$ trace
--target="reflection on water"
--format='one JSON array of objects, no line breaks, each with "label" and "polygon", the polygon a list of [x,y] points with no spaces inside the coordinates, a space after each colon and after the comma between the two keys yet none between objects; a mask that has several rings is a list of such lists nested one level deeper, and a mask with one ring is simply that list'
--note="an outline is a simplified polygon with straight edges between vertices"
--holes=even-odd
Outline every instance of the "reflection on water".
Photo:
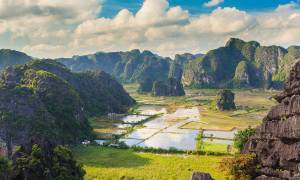
[{"label": "reflection on water", "polygon": [[106,142],[108,141],[106,140],[95,140],[96,143],[100,145],[102,145]]},{"label": "reflection on water", "polygon": [[159,133],[148,139],[146,140],[140,144],[138,144],[138,146],[145,147],[150,147],[167,149],[171,148],[171,147],[182,150],[193,150],[196,148],[196,144],[195,139],[197,135],[197,133],[186,133],[182,134],[170,133]]},{"label": "reflection on water", "polygon": [[164,106],[154,105],[142,105],[144,106],[140,106],[137,110],[138,113],[144,115],[153,115],[162,114],[166,114],[167,112],[166,108],[162,107]]},{"label": "reflection on water", "polygon": [[128,128],[132,126],[131,124],[115,124],[116,127],[122,129]]},{"label": "reflection on water", "polygon": [[[167,113],[164,108],[155,110],[156,112],[165,111],[163,115],[155,119],[144,124],[144,128],[138,129],[127,136],[124,141],[128,146],[135,145],[144,147],[148,147],[161,148],[168,149],[172,147],[183,150],[194,150],[196,145],[195,139],[199,131],[198,130],[184,129],[179,128],[184,124],[193,121],[198,120],[200,116],[199,111],[197,107],[191,108],[181,108],[177,109],[174,113]],[[148,107],[141,110],[140,113],[143,114],[151,112],[151,109],[147,109]],[[138,143],[137,139],[141,139],[142,141]],[[130,140],[135,139],[136,141]]]},{"label": "reflection on water", "polygon": [[150,117],[149,116],[139,115],[128,115],[124,117],[121,119],[124,123],[137,123],[146,119]]},{"label": "reflection on water", "polygon": [[204,130],[203,132],[203,136],[206,137],[218,138],[233,139],[236,133],[237,133],[237,129],[233,129],[232,131],[224,131],[208,130]]},{"label": "reflection on water", "polygon": [[[167,113],[166,109],[162,106],[152,105],[145,105],[138,108],[139,113],[144,115],[130,115],[123,118],[122,120],[127,123],[135,123],[143,120],[150,117],[146,115],[163,114],[162,115],[154,119],[143,124],[143,128],[138,129],[127,135],[119,141],[125,142],[129,147],[134,145],[144,147],[148,147],[168,149],[173,147],[174,148],[182,150],[195,150],[196,146],[196,138],[200,130],[188,129],[181,129],[182,125],[192,122],[198,122],[200,118],[200,113],[198,107],[188,108],[178,108],[175,112],[171,113]],[[224,139],[220,139],[204,138],[203,140],[206,142],[211,142],[232,145],[233,143],[232,139],[237,131],[235,128],[231,131],[226,131],[204,130],[202,134],[206,137],[221,138],[226,138]],[[118,125],[118,127],[122,127],[122,125]]]},{"label": "reflection on water", "polygon": [[141,128],[142,129],[138,129],[131,133],[126,136],[126,138],[137,139],[145,139],[150,137],[158,131],[157,129],[153,129]]}]

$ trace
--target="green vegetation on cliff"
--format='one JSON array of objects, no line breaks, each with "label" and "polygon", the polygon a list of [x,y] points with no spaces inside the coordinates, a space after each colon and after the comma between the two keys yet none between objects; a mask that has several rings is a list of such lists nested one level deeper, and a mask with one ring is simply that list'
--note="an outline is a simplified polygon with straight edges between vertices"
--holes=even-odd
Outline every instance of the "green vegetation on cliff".
[{"label": "green vegetation on cliff", "polygon": [[24,64],[31,60],[32,60],[32,58],[24,53],[21,52],[8,49],[0,49],[0,70],[1,70],[9,66],[16,65]]},{"label": "green vegetation on cliff", "polygon": [[85,172],[82,168],[76,161],[73,157],[72,152],[68,149],[62,146],[53,146],[49,144],[45,147],[35,144],[27,149],[22,146],[17,149],[13,156],[12,161],[9,161],[4,159],[0,159],[0,178],[4,180],[15,179],[67,179],[80,180],[84,178]]},{"label": "green vegetation on cliff", "polygon": [[165,80],[168,76],[171,59],[167,58],[163,58],[148,51],[141,52],[138,50],[133,50],[128,52],[120,52],[104,53],[100,52],[95,54],[84,56],[75,56],[71,58],[67,59],[57,59],[57,61],[61,62],[71,69],[73,71],[97,70],[101,70],[106,72],[110,74],[122,82],[128,83],[129,82],[137,82],[151,76],[152,79],[161,80]]},{"label": "green vegetation on cliff", "polygon": [[300,56],[300,48],[293,46],[287,50],[278,46],[262,46],[257,42],[254,41],[246,42],[239,39],[231,38],[224,47],[209,51],[204,57],[201,57],[194,61],[189,62],[184,68],[183,83],[188,86],[205,88],[206,87],[212,87],[219,88],[230,87],[241,88],[245,87],[264,88],[277,88],[282,86],[282,81],[284,80],[286,72],[290,69],[292,63],[296,61]]},{"label": "green vegetation on cliff", "polygon": [[110,112],[123,113],[135,102],[125,91],[121,85],[109,75],[103,72],[95,72],[73,73],[63,65],[52,60],[36,60],[27,64],[5,69],[0,75],[0,111],[1,115],[0,124],[0,138],[5,141],[11,156],[12,145],[22,145],[27,146],[31,144],[32,140],[37,139],[42,141],[46,140],[56,144],[71,144],[80,142],[85,139],[90,139],[92,135],[91,128],[88,123],[87,117],[90,115],[103,115]]}]

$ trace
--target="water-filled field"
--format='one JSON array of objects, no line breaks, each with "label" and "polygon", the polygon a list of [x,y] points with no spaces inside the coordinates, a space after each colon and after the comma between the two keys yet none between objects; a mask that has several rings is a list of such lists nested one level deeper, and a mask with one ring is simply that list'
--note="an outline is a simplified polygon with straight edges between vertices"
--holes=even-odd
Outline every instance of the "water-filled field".
[{"label": "water-filled field", "polygon": [[[138,102],[137,106],[130,110],[130,114],[121,116],[115,119],[111,119],[107,117],[97,117],[89,119],[91,124],[97,134],[97,143],[102,144],[117,136],[119,137],[118,141],[124,142],[129,146],[149,147],[166,149],[173,148],[184,150],[199,150],[199,144],[198,135],[202,134],[202,142],[200,150],[206,153],[210,152],[214,153],[227,154],[229,147],[233,144],[232,140],[236,132],[249,126],[256,127],[261,123],[262,118],[267,112],[270,107],[276,103],[269,98],[275,92],[263,91],[234,91],[236,95],[235,101],[238,110],[221,112],[212,110],[209,108],[211,100],[215,97],[217,90],[207,90],[187,89],[185,97],[154,97],[150,95],[142,95],[136,93],[137,85],[128,85],[124,87]],[[81,146],[74,149],[76,158],[82,163],[87,172],[86,179],[118,179],[122,178],[149,179],[188,179],[193,171],[209,172],[215,179],[225,179],[223,174],[218,169],[218,163],[225,155],[220,156],[177,154],[162,154],[142,153],[134,152],[134,149],[118,149],[100,146]]]},{"label": "water-filled field", "polygon": [[[110,119],[106,117],[97,118],[92,120],[92,124],[98,135],[98,140],[105,139],[109,139],[114,135],[121,135],[119,141],[123,142],[129,146],[149,147],[166,149],[175,148],[181,150],[197,150],[197,138],[202,133],[202,140],[207,147],[201,148],[212,150],[212,146],[221,147],[225,150],[227,146],[233,144],[233,139],[236,132],[249,126],[255,127],[261,123],[262,116],[264,116],[269,108],[275,103],[268,98],[275,92],[255,91],[235,91],[236,96],[235,100],[238,110],[221,112],[209,109],[209,104],[216,94],[217,90],[200,90],[190,89],[186,90],[187,95],[183,97],[154,97],[150,95],[140,94],[136,93],[137,86],[133,85],[126,85],[126,90],[138,101],[138,106],[131,110],[131,114],[127,115],[123,115],[116,119]],[[217,148],[215,151],[220,152]]]},{"label": "water-filled field", "polygon": [[[196,107],[191,108],[178,108],[175,112],[171,113],[164,112],[161,116],[154,119],[144,124],[143,123],[143,128],[138,129],[127,135],[121,141],[125,142],[126,144],[144,147],[162,148],[165,149],[174,148],[184,150],[195,150],[196,146],[196,138],[200,130],[186,129],[182,129],[180,128],[182,125],[192,121],[198,121],[200,117],[199,109]],[[132,144],[132,139],[136,139],[136,144]],[[142,105],[141,109],[145,109]]]}]

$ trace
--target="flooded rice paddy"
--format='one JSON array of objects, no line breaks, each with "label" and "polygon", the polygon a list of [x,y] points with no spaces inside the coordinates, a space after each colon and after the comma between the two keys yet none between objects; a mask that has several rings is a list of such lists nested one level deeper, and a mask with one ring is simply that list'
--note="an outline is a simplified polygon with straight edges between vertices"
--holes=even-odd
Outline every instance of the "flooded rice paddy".
[{"label": "flooded rice paddy", "polygon": [[[166,149],[175,148],[181,150],[196,150],[196,139],[199,133],[203,133],[203,142],[210,142],[228,145],[232,145],[233,141],[234,135],[238,130],[234,129],[232,131],[204,130],[181,128],[186,124],[193,122],[200,122],[201,117],[201,113],[198,107],[186,108],[178,108],[173,112],[167,112],[167,110],[164,106],[156,105],[142,105],[135,111],[139,114],[135,115],[128,115],[121,118],[122,123],[115,124],[116,128],[123,129],[131,127],[135,124],[148,119],[148,118],[153,116],[158,114],[158,116],[142,124],[141,124],[139,128],[135,128],[132,132],[128,133],[118,140],[130,146],[149,147]],[[103,141],[99,141],[99,144],[103,143]]]},{"label": "flooded rice paddy", "polygon": [[[160,106],[152,105],[147,106],[142,106],[137,110],[140,114],[147,115],[151,115],[160,114],[162,115],[154,119],[143,124],[143,127],[136,130],[128,134],[120,140],[130,146],[150,147],[157,148],[161,148],[165,149],[174,148],[182,150],[196,150],[196,138],[199,133],[199,130],[191,129],[186,129],[180,128],[188,123],[192,122],[196,122],[200,120],[200,112],[198,107],[186,108],[179,108],[174,112],[168,113],[164,107]],[[204,138],[204,141],[207,141],[225,144],[232,144],[232,140],[236,131],[237,130],[229,131],[224,131],[204,130],[203,135],[209,138]]]}]

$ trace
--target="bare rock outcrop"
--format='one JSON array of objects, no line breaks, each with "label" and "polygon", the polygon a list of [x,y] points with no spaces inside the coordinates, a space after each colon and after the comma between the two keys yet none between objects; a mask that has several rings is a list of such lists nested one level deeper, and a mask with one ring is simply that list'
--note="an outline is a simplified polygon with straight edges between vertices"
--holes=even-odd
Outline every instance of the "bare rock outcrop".
[{"label": "bare rock outcrop", "polygon": [[255,153],[259,161],[259,170],[257,180],[272,179],[294,179],[292,180],[300,179],[300,61],[295,64],[290,73],[290,76],[286,79],[284,91],[273,98],[278,101],[279,104],[273,107],[263,121],[262,125],[258,127],[254,136],[252,136],[245,146],[243,152],[246,153]]},{"label": "bare rock outcrop", "polygon": [[206,173],[198,172],[193,172],[192,177],[191,175],[190,180],[213,180],[213,179],[210,174]]},{"label": "bare rock outcrop", "polygon": [[222,90],[218,92],[216,99],[216,109],[222,111],[237,109],[236,108],[234,101],[235,95],[232,91],[228,90]]}]

